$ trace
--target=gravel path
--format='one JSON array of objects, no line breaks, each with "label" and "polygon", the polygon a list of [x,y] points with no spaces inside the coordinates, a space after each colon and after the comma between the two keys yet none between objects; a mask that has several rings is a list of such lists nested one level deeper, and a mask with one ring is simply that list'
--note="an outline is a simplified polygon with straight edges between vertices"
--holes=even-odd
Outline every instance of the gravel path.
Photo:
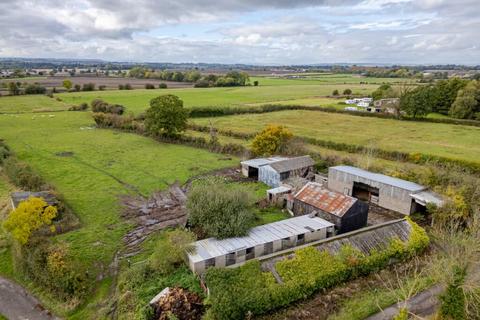
[{"label": "gravel path", "polygon": [[37,299],[30,294],[22,287],[4,278],[0,277],[0,313],[10,320],[57,320],[59,319],[53,316],[41,306]]}]

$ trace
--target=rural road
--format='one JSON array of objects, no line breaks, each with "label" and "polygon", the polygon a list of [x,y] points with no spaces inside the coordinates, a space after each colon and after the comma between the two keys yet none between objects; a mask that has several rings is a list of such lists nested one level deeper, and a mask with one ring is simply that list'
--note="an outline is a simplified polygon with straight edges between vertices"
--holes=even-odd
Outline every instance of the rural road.
[{"label": "rural road", "polygon": [[0,277],[0,314],[11,320],[57,320],[59,319],[53,316],[41,306],[37,299],[30,294],[22,287],[4,278]]},{"label": "rural road", "polygon": [[[409,312],[415,315],[423,317],[430,315],[434,313],[439,304],[438,295],[443,292],[443,286],[437,285],[420,293],[407,300],[407,308]],[[391,306],[376,314],[365,319],[368,320],[389,320],[398,314],[400,308],[404,306],[404,301]]]}]

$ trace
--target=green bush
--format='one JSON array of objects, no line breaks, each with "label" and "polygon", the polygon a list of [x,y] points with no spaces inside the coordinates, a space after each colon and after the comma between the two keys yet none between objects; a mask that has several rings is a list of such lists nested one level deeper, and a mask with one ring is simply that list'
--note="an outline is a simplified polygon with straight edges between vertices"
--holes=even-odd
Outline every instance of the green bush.
[{"label": "green bush", "polygon": [[440,313],[444,319],[458,320],[462,320],[467,319],[466,311],[465,307],[466,301],[464,292],[461,286],[462,286],[465,280],[466,274],[465,268],[455,267],[453,271],[453,278],[451,282],[447,287],[446,292],[440,296],[441,305],[440,309]]},{"label": "green bush", "polygon": [[14,184],[22,189],[30,191],[40,191],[45,184],[42,178],[36,173],[35,173],[31,167],[24,163],[19,161],[16,157],[10,156],[3,161],[4,171],[9,178],[12,182]]},{"label": "green bush", "polygon": [[188,195],[187,207],[189,215],[189,222],[194,226],[198,226],[210,236],[218,238],[224,238],[245,235],[253,224],[255,217],[251,208],[253,196],[248,189],[240,185],[227,183],[224,179],[218,178],[207,178],[193,184]]},{"label": "green bush", "polygon": [[314,247],[307,247],[296,251],[294,257],[281,260],[275,264],[275,268],[284,283],[277,283],[270,272],[263,272],[259,261],[249,261],[244,265],[235,269],[219,268],[209,268],[205,275],[205,281],[210,291],[208,317],[215,319],[241,319],[250,313],[255,314],[261,314],[277,308],[285,306],[295,301],[306,298],[320,290],[334,286],[360,275],[365,275],[385,267],[391,262],[409,258],[414,253],[419,253],[428,246],[429,241],[425,231],[410,220],[407,220],[412,229],[409,239],[404,242],[394,238],[384,250],[374,250],[367,255],[349,246],[344,246],[336,256],[324,251],[320,251]]}]

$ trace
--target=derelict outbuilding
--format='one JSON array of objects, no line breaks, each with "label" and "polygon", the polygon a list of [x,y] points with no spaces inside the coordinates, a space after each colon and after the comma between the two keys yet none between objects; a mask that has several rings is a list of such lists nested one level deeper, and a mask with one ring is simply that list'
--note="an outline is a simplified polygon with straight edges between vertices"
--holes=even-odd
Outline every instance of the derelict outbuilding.
[{"label": "derelict outbuilding", "polygon": [[368,204],[350,196],[337,192],[329,190],[318,183],[313,182],[309,182],[293,196],[293,211],[295,215],[302,215],[315,213],[317,216],[333,223],[337,229],[337,233],[344,233],[362,228],[367,225],[368,215]]},{"label": "derelict outbuilding", "polygon": [[289,249],[300,245],[329,237],[334,234],[334,225],[328,221],[312,215],[304,215],[283,220],[268,224],[255,227],[250,230],[247,236],[243,237],[228,238],[220,240],[213,238],[204,239],[193,243],[192,249],[187,252],[190,270],[198,274],[202,274],[209,266],[221,267],[234,266],[249,260],[283,250]]},{"label": "derelict outbuilding", "polygon": [[407,215],[417,212],[424,211],[427,204],[432,203],[438,206],[442,205],[443,201],[439,195],[431,191],[427,190],[428,188],[419,184],[381,174],[370,172],[359,168],[348,166],[329,167],[328,180],[328,188],[341,193],[352,196],[361,200],[375,204],[381,207]]}]

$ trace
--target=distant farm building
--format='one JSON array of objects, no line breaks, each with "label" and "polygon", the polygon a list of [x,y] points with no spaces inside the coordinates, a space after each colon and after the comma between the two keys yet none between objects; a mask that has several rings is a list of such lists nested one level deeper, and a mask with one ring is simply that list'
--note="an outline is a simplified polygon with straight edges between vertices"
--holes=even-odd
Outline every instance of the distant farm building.
[{"label": "distant farm building", "polygon": [[354,167],[348,166],[329,167],[328,182],[328,188],[332,190],[346,194],[367,202],[375,204],[381,207],[407,215],[417,212],[421,212],[425,210],[427,204],[431,203],[440,206],[444,203],[439,195],[431,191],[426,187],[412,182],[380,174],[374,173]]},{"label": "distant farm building", "polygon": [[293,196],[293,211],[295,215],[313,214],[335,224],[338,233],[343,233],[359,229],[367,225],[368,213],[368,204],[348,195],[326,189],[320,183],[310,182]]},{"label": "distant farm building", "polygon": [[302,157],[289,158],[275,157],[254,159],[241,162],[243,175],[252,178],[257,179],[272,187],[279,187],[283,181],[291,177],[306,177],[313,173],[314,160],[309,156],[300,156]]},{"label": "distant farm building", "polygon": [[51,193],[47,191],[41,191],[39,192],[15,192],[11,193],[11,204],[13,209],[17,208],[20,203],[27,200],[31,197],[42,198],[48,205],[53,206],[58,206],[59,202],[54,194]]},{"label": "distant farm building", "polygon": [[193,248],[188,253],[189,266],[192,271],[198,274],[202,273],[209,267],[224,267],[233,266],[255,258],[270,254],[329,237],[334,234],[334,225],[328,221],[312,215],[304,215],[252,228],[247,236],[218,240],[214,238],[210,238],[198,241],[193,244]]}]

